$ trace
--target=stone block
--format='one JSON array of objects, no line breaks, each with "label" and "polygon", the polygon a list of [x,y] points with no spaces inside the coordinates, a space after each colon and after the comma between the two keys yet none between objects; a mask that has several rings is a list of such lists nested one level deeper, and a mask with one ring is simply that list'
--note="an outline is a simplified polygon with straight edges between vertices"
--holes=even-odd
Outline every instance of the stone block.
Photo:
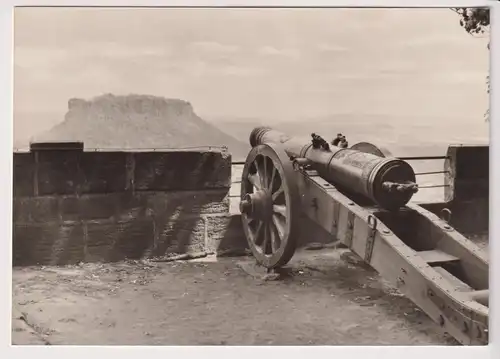
[{"label": "stone block", "polygon": [[153,251],[154,241],[154,225],[152,219],[142,219],[121,222],[111,221],[105,221],[91,222],[87,223],[86,261],[116,261],[123,260],[127,258],[133,259],[150,256]]},{"label": "stone block", "polygon": [[23,198],[21,197],[17,197],[19,198],[14,197],[13,200],[13,223],[25,223],[30,222],[30,213],[28,209],[29,207],[29,203],[32,199],[33,198],[27,197]]},{"label": "stone block", "polygon": [[208,191],[157,192],[149,194],[147,202],[147,207],[155,217],[163,217],[167,218],[171,216],[175,213],[181,213],[185,215],[190,215],[228,213],[229,207],[229,200],[226,195],[226,190],[212,190]]},{"label": "stone block", "polygon": [[118,234],[112,250],[124,258],[135,259],[152,256],[154,247],[154,225],[152,217],[138,220],[135,219],[118,223]]},{"label": "stone block", "polygon": [[122,259],[113,252],[113,246],[119,235],[118,226],[115,221],[106,221],[89,222],[86,225],[85,262],[113,262]]},{"label": "stone block", "polygon": [[466,201],[480,199],[484,199],[489,198],[489,179],[462,180],[456,179],[453,187],[454,193],[453,200],[458,201]]},{"label": "stone block", "polygon": [[489,198],[489,146],[470,146],[449,146],[447,153],[448,158],[445,162],[445,169],[447,172],[445,175],[445,198],[447,201],[456,200],[469,200],[479,198]]},{"label": "stone block", "polygon": [[154,253],[155,256],[161,256],[170,253],[175,253],[179,254],[191,252],[199,252],[205,250],[205,220],[201,217],[194,217],[186,218],[180,215],[179,217],[171,218],[164,221],[155,220],[155,233],[156,241]]},{"label": "stone block", "polygon": [[27,197],[13,198],[13,223],[22,223],[35,222],[39,223],[54,222],[59,222],[58,201],[57,197],[48,196],[44,197]]},{"label": "stone block", "polygon": [[127,153],[123,152],[85,152],[81,154],[80,167],[82,179],[81,188],[81,193],[86,194],[121,192],[125,191],[127,177],[126,170]]},{"label": "stone block", "polygon": [[248,248],[248,244],[242,228],[241,220],[241,216],[237,215],[230,216],[206,216],[207,226],[207,233],[206,246],[208,251],[219,253],[234,250],[243,250]]},{"label": "stone block", "polygon": [[35,166],[34,157],[33,153],[13,153],[13,197],[34,196],[34,182]]},{"label": "stone block", "polygon": [[206,214],[229,214],[229,202],[228,191],[225,189],[221,190],[215,190],[198,193],[194,194],[192,199],[194,204],[191,210],[193,213]]},{"label": "stone block", "polygon": [[231,169],[230,156],[222,152],[180,151],[178,152],[161,152],[139,153],[134,153],[135,163],[134,181],[136,190],[149,191],[186,190],[202,190],[210,188],[230,188]]},{"label": "stone block", "polygon": [[155,196],[155,193],[139,193],[125,192],[117,195],[118,210],[116,216],[118,220],[127,220],[150,216],[152,214],[152,210],[149,207],[149,201],[151,196]]},{"label": "stone block", "polygon": [[54,196],[42,196],[38,197],[33,197],[26,201],[23,201],[23,207],[22,211],[28,213],[29,220],[33,222],[43,223],[48,222],[59,222],[60,220],[58,208],[58,197]]},{"label": "stone block", "polygon": [[69,225],[67,224],[48,223],[44,224],[14,224],[13,229],[13,262],[15,266],[48,265],[62,265],[78,263],[84,259],[84,234],[82,225],[78,223]]},{"label": "stone block", "polygon": [[447,155],[452,158],[453,163],[454,161],[455,175],[461,179],[483,179],[489,177],[489,146],[474,146],[450,146]]},{"label": "stone block", "polygon": [[77,221],[103,219],[109,219],[117,216],[119,209],[119,202],[120,194],[111,193],[109,194],[99,194],[76,196],[61,196],[59,206],[60,216],[63,221]]},{"label": "stone block", "polygon": [[30,151],[32,152],[45,151],[49,150],[54,151],[83,151],[84,147],[84,143],[80,141],[54,141],[30,142]]},{"label": "stone block", "polygon": [[82,151],[41,151],[37,152],[38,158],[38,195],[66,194],[75,194],[79,192],[80,188],[79,163]]},{"label": "stone block", "polygon": [[87,248],[91,247],[95,247],[112,246],[116,241],[119,235],[119,229],[118,223],[114,220],[103,220],[99,221],[90,221],[85,223],[86,229],[86,244]]}]

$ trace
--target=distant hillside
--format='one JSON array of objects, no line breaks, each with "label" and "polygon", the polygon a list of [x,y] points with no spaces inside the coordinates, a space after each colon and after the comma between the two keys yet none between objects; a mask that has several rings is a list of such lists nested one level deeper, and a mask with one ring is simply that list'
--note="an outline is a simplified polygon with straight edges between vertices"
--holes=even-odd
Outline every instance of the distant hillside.
[{"label": "distant hillside", "polygon": [[218,127],[226,133],[240,141],[245,143],[249,143],[249,137],[251,132],[255,127],[262,126],[273,126],[273,122],[257,118],[237,117],[228,118],[226,117],[216,117],[214,118],[207,118],[206,120],[211,123]]},{"label": "distant hillside", "polygon": [[249,148],[248,145],[223,132],[213,125],[208,123],[196,115],[190,103],[176,99],[167,99],[160,97],[141,95],[115,96],[108,94],[93,98],[89,101],[78,99],[71,99],[68,103],[68,111],[63,122],[44,133],[34,137],[35,141],[75,140],[83,141],[86,148],[98,148],[102,149],[117,148],[183,148],[199,146],[227,146],[235,159],[245,158]]},{"label": "distant hillside", "polygon": [[282,131],[289,135],[308,138],[313,131],[330,141],[340,132],[347,136],[349,143],[352,145],[358,142],[367,141],[390,150],[395,156],[444,155],[449,145],[465,143],[472,144],[488,144],[488,126],[482,121],[465,123],[463,119],[457,119],[455,127],[450,119],[445,117],[425,117],[408,114],[403,114],[399,116],[358,112],[360,113],[337,113],[326,116],[305,117],[301,119],[290,119],[280,121],[272,118],[265,119],[239,118],[214,118],[209,121],[218,126],[228,134],[243,142],[247,142],[249,134],[255,126],[266,125]]}]

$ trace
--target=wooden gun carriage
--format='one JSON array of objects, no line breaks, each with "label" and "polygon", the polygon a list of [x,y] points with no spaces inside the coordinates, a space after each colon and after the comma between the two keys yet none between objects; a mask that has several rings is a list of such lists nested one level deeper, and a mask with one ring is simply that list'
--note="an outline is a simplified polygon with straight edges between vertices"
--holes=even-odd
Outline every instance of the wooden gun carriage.
[{"label": "wooden gun carriage", "polygon": [[244,231],[251,250],[258,263],[270,270],[286,265],[296,251],[301,217],[305,215],[359,256],[419,307],[433,320],[460,343],[470,345],[488,345],[489,279],[489,264],[487,254],[448,223],[445,208],[442,218],[409,200],[418,189],[413,168],[406,162],[390,156],[372,144],[360,143],[348,148],[341,148],[327,143],[314,133],[311,140],[300,140],[266,127],[260,127],[253,130],[250,136],[251,149],[245,163],[242,176],[240,206]]}]

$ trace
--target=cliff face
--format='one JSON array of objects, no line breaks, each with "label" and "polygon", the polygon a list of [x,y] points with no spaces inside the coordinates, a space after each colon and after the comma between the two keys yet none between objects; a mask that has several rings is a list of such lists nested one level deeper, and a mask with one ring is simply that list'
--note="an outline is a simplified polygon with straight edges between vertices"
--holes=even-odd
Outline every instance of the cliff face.
[{"label": "cliff face", "polygon": [[69,99],[68,104],[68,111],[63,122],[57,125],[47,132],[34,138],[35,141],[53,141],[57,140],[78,141],[83,141],[86,148],[114,149],[129,148],[184,148],[202,146],[227,146],[234,158],[245,157],[248,151],[249,146],[225,133],[197,116],[189,102],[176,99],[166,99],[161,97],[141,95],[118,96],[107,94],[87,101],[82,99]]}]

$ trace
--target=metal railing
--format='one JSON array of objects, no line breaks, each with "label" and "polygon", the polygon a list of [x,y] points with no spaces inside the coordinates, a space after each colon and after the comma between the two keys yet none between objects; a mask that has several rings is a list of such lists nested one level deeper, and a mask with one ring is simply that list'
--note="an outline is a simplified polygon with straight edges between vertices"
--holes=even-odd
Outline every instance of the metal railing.
[{"label": "metal railing", "polygon": [[400,157],[396,157],[396,158],[407,161],[418,160],[445,160],[449,158],[448,156],[404,156]]},{"label": "metal railing", "polygon": [[[399,159],[407,161],[412,161],[433,160],[445,160],[449,158],[448,156],[407,156],[405,157],[398,157]],[[446,174],[450,172],[448,171],[443,170],[441,171],[436,171],[416,172],[415,175],[418,176],[428,175],[441,174]],[[449,185],[443,184],[437,184],[433,185],[427,185],[419,186],[419,189],[440,188],[449,187]]]},{"label": "metal railing", "polygon": [[[445,160],[450,158],[447,156],[404,156],[400,157],[395,157],[405,161],[419,161],[440,160]],[[415,175],[418,176],[430,175],[443,174],[443,175],[449,173],[449,171],[441,170],[443,171],[436,171],[416,172]],[[449,187],[449,185],[443,184],[438,184],[434,185],[429,185],[419,186],[419,189],[440,188]],[[245,161],[233,161],[231,166],[243,166],[245,163]],[[241,180],[232,181],[232,184],[238,184],[242,182]]]},{"label": "metal railing", "polygon": [[[401,157],[395,157],[397,158],[406,161],[429,160],[445,160],[450,158],[447,156],[403,156]],[[232,165],[244,165],[246,161],[234,161],[233,160]]]}]

